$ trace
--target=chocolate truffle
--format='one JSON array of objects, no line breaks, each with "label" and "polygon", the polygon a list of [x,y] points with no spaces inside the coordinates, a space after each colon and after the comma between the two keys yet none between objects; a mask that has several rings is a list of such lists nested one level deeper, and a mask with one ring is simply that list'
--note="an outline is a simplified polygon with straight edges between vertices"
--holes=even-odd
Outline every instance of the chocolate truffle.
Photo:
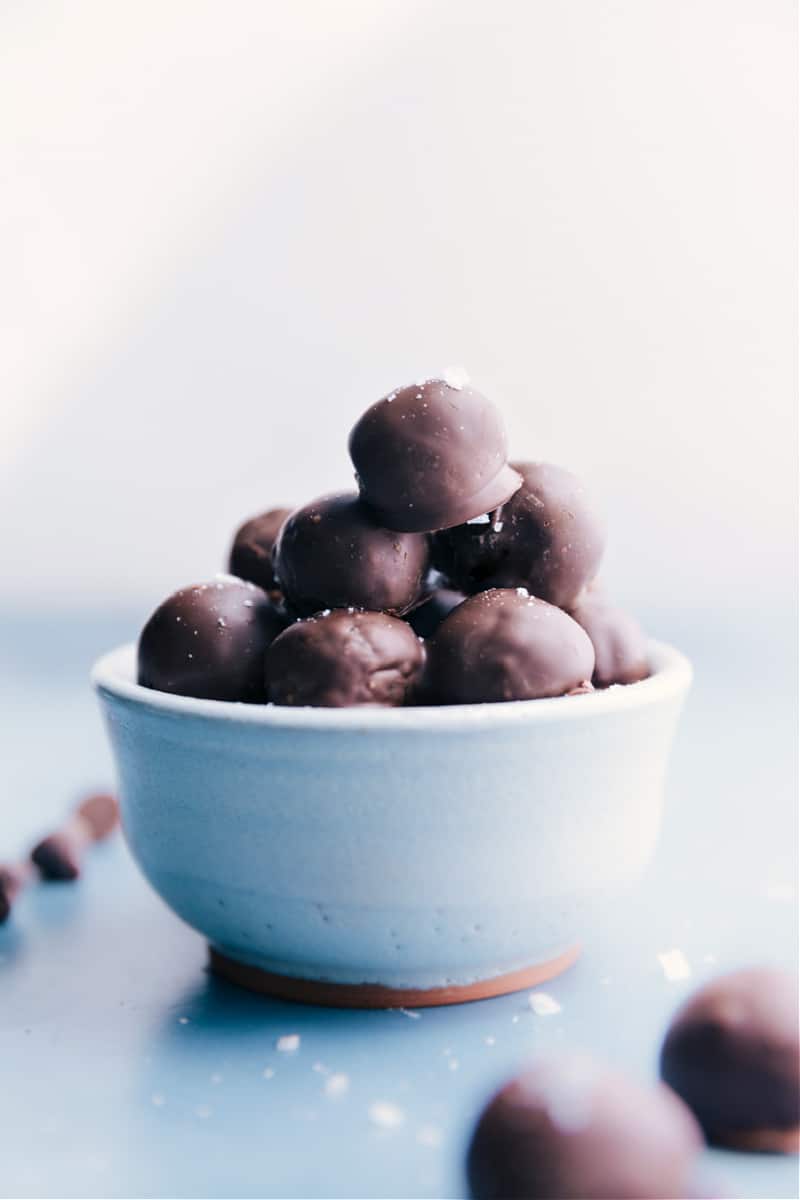
[{"label": "chocolate truffle", "polygon": [[266,681],[269,701],[278,705],[336,707],[359,706],[398,706],[406,702],[420,676],[424,661],[424,645],[406,622],[382,613],[337,609],[291,624],[271,645],[266,657]]},{"label": "chocolate truffle", "polygon": [[541,463],[516,462],[512,465],[522,478],[522,486],[495,512],[486,511],[480,519],[434,535],[432,551],[434,566],[445,576],[450,586],[471,594],[487,588],[524,586],[536,597],[568,609],[595,574],[605,545],[604,526],[593,511],[580,481],[571,473],[559,467]]},{"label": "chocolate truffle", "polygon": [[229,569],[232,575],[251,582],[268,592],[277,588],[272,565],[273,548],[283,522],[290,514],[291,510],[287,508],[276,508],[263,513],[244,522],[236,532],[229,556]]},{"label": "chocolate truffle", "polygon": [[191,586],[177,591],[159,606],[145,625],[138,643],[138,682],[144,686],[166,692],[201,698],[235,701],[260,702],[264,700],[263,662],[267,646],[286,625],[285,617],[271,604],[263,590],[248,582],[228,576],[219,576],[215,581]]},{"label": "chocolate truffle", "polygon": [[537,1064],[501,1089],[483,1112],[469,1147],[467,1169],[472,1200],[679,1200],[695,1193],[695,1175],[702,1134],[688,1108],[663,1084],[648,1090],[575,1054]]},{"label": "chocolate truffle", "polygon": [[408,614],[406,619],[419,637],[430,638],[441,623],[455,607],[462,603],[465,598],[463,593],[444,588],[435,588],[427,599],[418,607]]},{"label": "chocolate truffle", "polygon": [[385,526],[404,532],[429,531],[454,526],[499,506],[520,486],[519,476],[507,465],[506,437],[500,413],[482,394],[456,380],[432,379],[394,391],[368,409],[354,426],[348,443],[363,499],[369,503]]},{"label": "chocolate truffle", "polygon": [[595,656],[588,635],[568,614],[520,589],[491,589],[463,601],[442,623],[429,643],[425,690],[427,702],[450,704],[490,702],[561,696],[591,680]]},{"label": "chocolate truffle", "polygon": [[796,1152],[800,1149],[800,1042],[798,1034],[798,993],[796,977],[773,969],[747,969],[728,974],[700,988],[677,1013],[670,1026],[661,1051],[661,1076],[693,1110],[710,1143],[748,1150]]},{"label": "chocolate truffle", "polygon": [[591,592],[584,592],[575,606],[570,610],[570,614],[588,634],[595,650],[595,668],[592,680],[595,687],[603,688],[616,684],[629,684],[646,678],[649,673],[646,640],[638,622],[630,615]]},{"label": "chocolate truffle", "polygon": [[392,532],[380,525],[372,511],[353,493],[326,496],[294,511],[283,525],[274,552],[275,573],[289,610],[298,616],[308,616],[325,609],[353,607],[402,615],[414,607],[422,596],[429,563],[428,539],[418,534]]}]

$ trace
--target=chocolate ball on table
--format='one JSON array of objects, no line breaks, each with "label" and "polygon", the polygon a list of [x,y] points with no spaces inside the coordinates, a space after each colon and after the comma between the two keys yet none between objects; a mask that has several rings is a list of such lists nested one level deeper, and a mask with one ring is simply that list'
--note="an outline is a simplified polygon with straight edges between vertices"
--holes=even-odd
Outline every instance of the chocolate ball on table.
[{"label": "chocolate ball on table", "polygon": [[286,619],[269,600],[263,590],[248,582],[222,575],[214,581],[183,588],[164,601],[151,616],[141,633],[138,645],[138,683],[153,689],[192,697],[230,701],[263,702],[265,698],[263,671],[264,655],[269,644],[286,625]]},{"label": "chocolate ball on table", "polygon": [[431,703],[450,704],[493,702],[562,696],[587,684],[594,670],[594,652],[587,633],[565,612],[519,589],[491,589],[465,600],[442,622],[428,645],[428,662],[425,684],[426,699]]},{"label": "chocolate ball on table", "polygon": [[703,1143],[700,1129],[686,1106],[663,1084],[647,1090],[622,1076],[573,1054],[558,1060],[545,1060],[506,1085],[491,1101],[478,1122],[468,1153],[468,1176],[472,1200],[680,1200],[695,1195],[697,1159]]},{"label": "chocolate ball on table", "polygon": [[710,982],[690,997],[672,1021],[661,1051],[661,1076],[692,1109],[711,1143],[738,1149],[796,1153],[800,1150],[800,1041],[798,1031],[798,990],[796,977],[785,972],[764,968],[738,971]]},{"label": "chocolate ball on table", "polygon": [[557,466],[541,463],[519,462],[511,464],[522,480],[522,485],[498,511],[484,513],[481,519],[434,535],[432,548],[433,562],[451,586],[471,594],[487,588],[523,586],[538,597],[560,607],[569,608],[596,573],[605,545],[604,527],[587,498],[583,485],[573,474]]},{"label": "chocolate ball on table", "polygon": [[276,508],[258,515],[244,522],[236,532],[229,555],[229,569],[232,575],[251,582],[269,592],[277,589],[272,563],[273,548],[283,522],[290,514],[291,510],[287,508]]},{"label": "chocolate ball on table", "polygon": [[585,592],[574,607],[570,608],[570,615],[577,621],[590,637],[595,651],[595,668],[592,680],[595,687],[604,688],[616,684],[631,684],[649,676],[649,669],[646,640],[639,624],[631,615],[590,592]]},{"label": "chocolate ball on table", "polygon": [[417,635],[423,638],[430,638],[445,618],[460,604],[466,599],[465,594],[449,589],[437,587],[423,603],[407,615],[406,619]]},{"label": "chocolate ball on table", "polygon": [[369,408],[354,426],[348,443],[362,496],[388,528],[410,532],[426,532],[458,525],[505,502],[519,486],[520,479],[507,463],[506,437],[500,413],[488,399],[468,386],[432,379],[396,390]]},{"label": "chocolate ball on table", "polygon": [[352,607],[403,615],[417,604],[423,594],[429,563],[429,539],[419,534],[395,532],[383,527],[372,512],[354,492],[325,496],[294,511],[284,523],[274,550],[274,570],[288,608],[297,616],[309,616],[324,609]]},{"label": "chocolate ball on table", "polygon": [[337,609],[291,624],[270,646],[265,665],[268,701],[278,705],[336,707],[361,706],[397,706],[406,703],[418,683],[424,663],[424,645],[406,622],[383,613]]}]

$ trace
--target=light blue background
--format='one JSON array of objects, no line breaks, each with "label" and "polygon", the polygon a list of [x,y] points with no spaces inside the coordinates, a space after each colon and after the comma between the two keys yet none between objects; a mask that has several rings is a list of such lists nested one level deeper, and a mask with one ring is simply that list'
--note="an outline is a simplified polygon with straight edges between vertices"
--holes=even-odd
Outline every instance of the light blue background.
[{"label": "light blue background", "polygon": [[[0,1006],[2,1195],[24,1197],[461,1197],[463,1153],[473,1121],[492,1088],[529,1058],[559,1045],[584,1047],[646,1080],[653,1077],[658,1046],[669,1016],[690,986],[723,969],[757,961],[795,962],[796,922],[793,658],[758,644],[672,626],[653,612],[648,626],[655,635],[671,637],[694,657],[697,677],[677,742],[670,782],[667,824],[657,861],[636,903],[607,914],[603,932],[572,971],[544,988],[563,1006],[556,1016],[536,1017],[522,995],[420,1014],[335,1012],[268,1002],[208,979],[202,941],[167,912],[139,878],[120,841],[97,851],[81,884],[41,886],[28,893],[0,935]],[[74,795],[109,778],[109,761],[85,672],[94,653],[131,635],[135,620],[88,619],[45,624],[8,617],[1,625],[3,845],[9,855],[62,815]],[[796,1197],[797,1160],[709,1152],[708,1166],[728,1196]],[[689,981],[668,983],[655,956],[681,948],[694,972]],[[376,1101],[392,1102],[405,1112],[405,1124],[389,1131],[371,1124],[367,1110]],[[325,1075],[314,1066],[348,1075],[351,1090],[339,1100],[324,1095]],[[296,1055],[278,1053],[275,1039],[291,1032],[302,1036]],[[427,1125],[442,1134],[439,1147],[416,1140]]]}]

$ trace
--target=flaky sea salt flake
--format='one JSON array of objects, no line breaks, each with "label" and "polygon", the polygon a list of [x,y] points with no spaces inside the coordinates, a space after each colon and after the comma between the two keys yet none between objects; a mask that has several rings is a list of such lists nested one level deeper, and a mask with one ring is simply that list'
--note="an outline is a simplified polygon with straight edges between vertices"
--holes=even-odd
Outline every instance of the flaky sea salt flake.
[{"label": "flaky sea salt flake", "polygon": [[369,1106],[368,1114],[370,1121],[377,1126],[388,1129],[400,1127],[405,1121],[405,1114],[403,1110],[393,1103],[385,1101],[377,1101]]},{"label": "flaky sea salt flake", "polygon": [[448,386],[456,390],[460,390],[470,384],[470,375],[463,366],[448,366],[442,373],[442,379]]},{"label": "flaky sea salt flake", "polygon": [[330,1097],[335,1098],[342,1096],[349,1090],[350,1082],[349,1077],[343,1073],[335,1073],[328,1076],[325,1082],[324,1089],[325,1094]]},{"label": "flaky sea salt flake", "polygon": [[433,1125],[423,1125],[418,1130],[416,1136],[417,1143],[426,1147],[435,1148],[439,1147],[442,1143],[442,1133],[440,1129]]},{"label": "flaky sea salt flake", "polygon": [[692,973],[690,965],[682,950],[676,948],[656,954],[665,977],[670,983],[690,978]]},{"label": "flaky sea salt flake", "polygon": [[550,1016],[562,1012],[561,1004],[549,994],[542,991],[530,993],[528,1000],[529,1006],[537,1016]]}]

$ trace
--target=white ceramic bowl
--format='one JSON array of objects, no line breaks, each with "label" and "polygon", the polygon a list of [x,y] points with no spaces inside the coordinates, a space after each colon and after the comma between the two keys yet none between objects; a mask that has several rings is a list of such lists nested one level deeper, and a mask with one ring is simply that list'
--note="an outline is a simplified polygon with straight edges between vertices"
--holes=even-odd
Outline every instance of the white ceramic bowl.
[{"label": "white ceramic bowl", "polygon": [[655,849],[662,813],[665,769],[677,719],[691,680],[690,663],[673,647],[650,643],[651,677],[639,683],[574,697],[481,705],[395,709],[309,709],[235,704],[158,693],[136,685],[134,646],[125,646],[101,658],[93,672],[118,765],[123,823],[131,850],[148,880],[171,908],[210,941],[214,965],[238,981],[283,995],[341,1004],[440,1003],[526,987],[566,966],[586,931],[588,910],[610,894],[635,884]]}]

